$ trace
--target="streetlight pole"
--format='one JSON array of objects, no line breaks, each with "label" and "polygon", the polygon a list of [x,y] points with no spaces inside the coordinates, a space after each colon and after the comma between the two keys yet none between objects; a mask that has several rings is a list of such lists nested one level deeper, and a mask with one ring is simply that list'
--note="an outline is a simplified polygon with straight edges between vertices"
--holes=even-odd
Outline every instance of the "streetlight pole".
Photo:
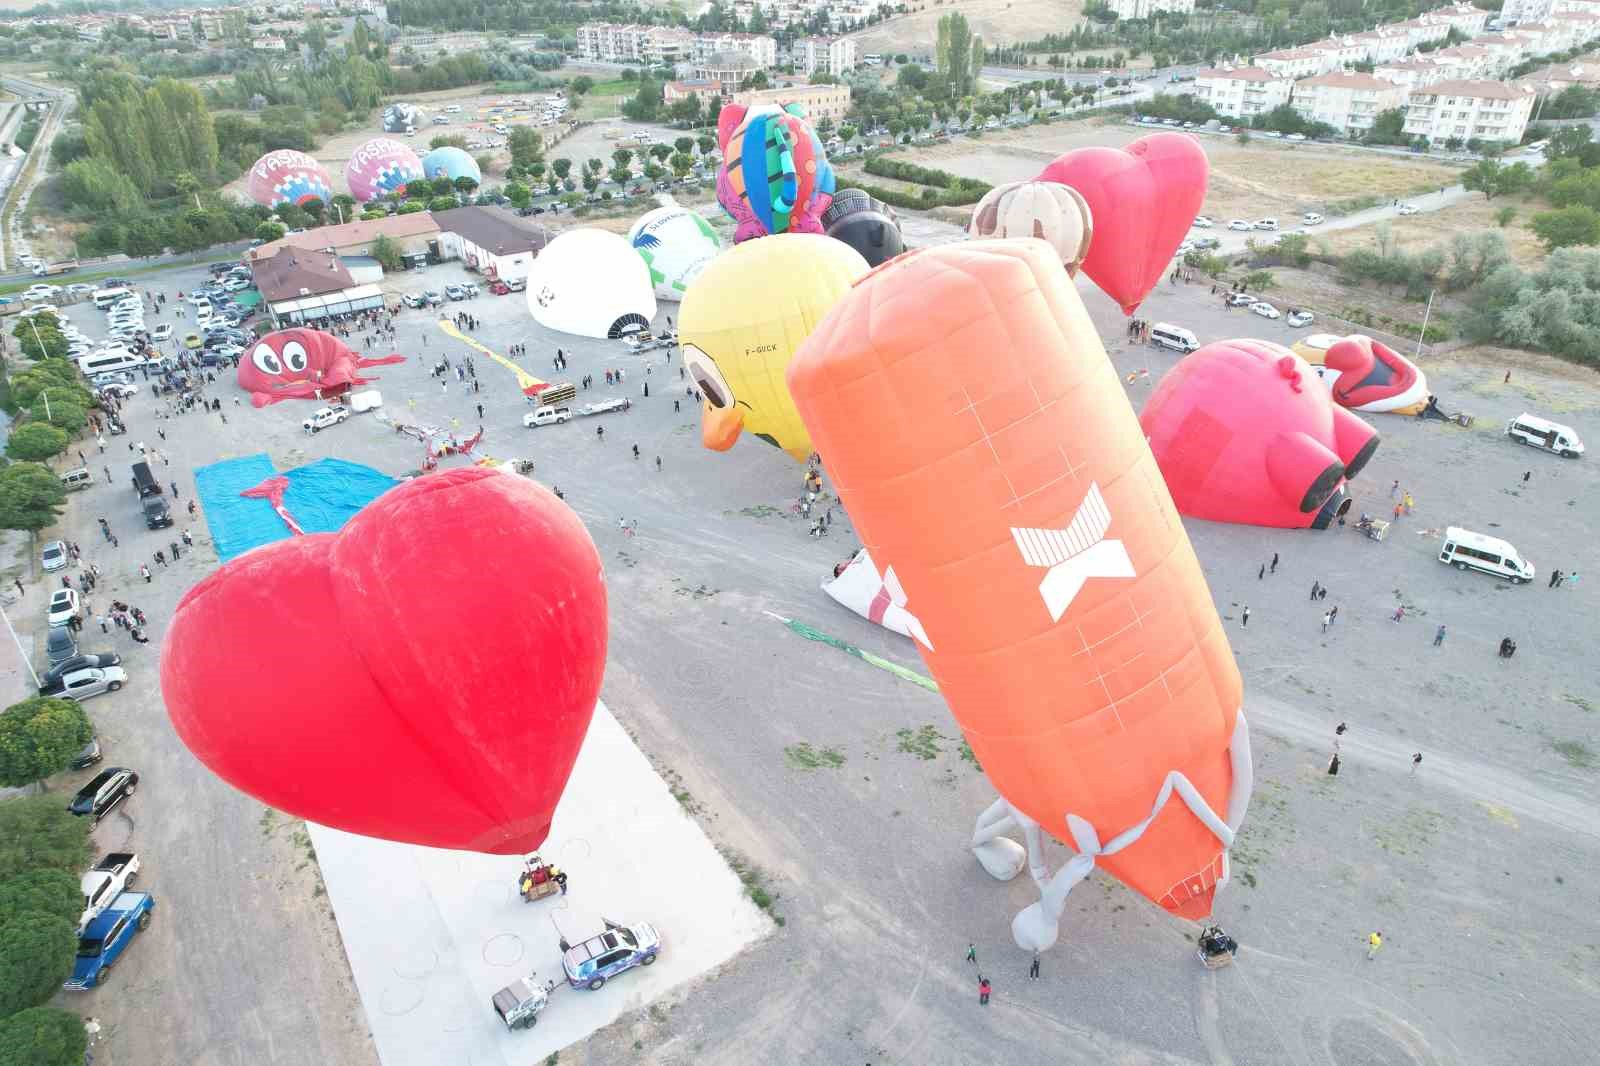
[{"label": "streetlight pole", "polygon": [[36,690],[40,687],[39,677],[32,666],[27,653],[23,647],[16,632],[4,610],[0,606],[0,620],[4,621],[5,626],[16,644],[21,659],[33,681]]},{"label": "streetlight pole", "polygon": [[1431,307],[1436,290],[1430,290],[1430,295],[1426,308],[1421,330],[1419,335],[1415,357],[1420,360],[1423,343],[1426,333],[1426,329],[1431,313]]}]

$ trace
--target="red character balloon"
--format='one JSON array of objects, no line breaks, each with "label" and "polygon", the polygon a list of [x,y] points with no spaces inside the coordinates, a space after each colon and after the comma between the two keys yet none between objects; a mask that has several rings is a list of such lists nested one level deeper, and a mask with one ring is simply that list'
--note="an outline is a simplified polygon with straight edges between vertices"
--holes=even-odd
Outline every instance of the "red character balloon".
[{"label": "red character balloon", "polygon": [[271,333],[257,341],[239,362],[238,381],[240,386],[251,393],[253,406],[261,407],[287,399],[325,399],[342,393],[352,386],[366,384],[373,380],[359,375],[360,369],[403,362],[405,358],[399,354],[375,358],[364,358],[333,335],[319,330],[296,328]]},{"label": "red character balloon", "polygon": [[1413,416],[1427,407],[1428,393],[1426,377],[1416,365],[1381,342],[1362,335],[1352,335],[1339,340],[1327,349],[1320,372],[1325,380],[1332,378],[1331,386],[1334,400],[1344,407],[1365,412],[1388,412]]},{"label": "red character balloon", "polygon": [[503,854],[527,853],[543,843],[599,698],[607,645],[606,595],[598,552],[578,517],[542,485],[498,471],[473,466],[435,474],[395,487],[358,513],[339,533],[300,536],[246,552],[192,588],[177,607],[161,658],[161,688],[174,727],[192,753],[223,779],[276,809],[353,833],[429,846]]},{"label": "red character balloon", "polygon": [[1196,217],[1206,193],[1209,165],[1203,149],[1193,135],[1165,132],[1138,139],[1123,149],[1099,146],[1076,149],[1057,158],[1042,171],[1037,180],[1066,184],[1080,193],[1089,206],[1094,226],[1094,241],[1082,263],[1082,271],[1130,315],[1171,267],[1172,259]]},{"label": "red character balloon", "polygon": [[1180,514],[1199,519],[1283,528],[1326,528],[1345,503],[1344,481],[1357,475],[1378,447],[1379,435],[1370,425],[1336,403],[1305,360],[1276,344],[1252,339],[1211,343],[1186,357],[1160,381],[1139,418]]}]

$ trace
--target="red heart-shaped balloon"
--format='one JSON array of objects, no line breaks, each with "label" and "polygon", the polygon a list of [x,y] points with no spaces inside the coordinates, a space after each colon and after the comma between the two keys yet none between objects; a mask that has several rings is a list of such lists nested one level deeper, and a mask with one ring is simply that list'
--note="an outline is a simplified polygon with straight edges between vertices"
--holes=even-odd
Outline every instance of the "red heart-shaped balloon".
[{"label": "red heart-shaped balloon", "polygon": [[1095,236],[1081,270],[1130,315],[1170,268],[1174,254],[1186,236],[1205,198],[1209,167],[1204,150],[1193,136],[1167,131],[1140,138],[1123,149],[1099,146],[1075,149],[1050,162],[1037,179],[1061,183],[1077,190],[1090,205]]},{"label": "red heart-shaped balloon", "polygon": [[598,552],[578,517],[551,492],[527,479],[480,467],[431,474],[394,488],[362,510],[337,534],[311,534],[262,547],[237,558],[190,590],[176,610],[164,647],[160,678],[169,716],[188,749],[220,777],[272,807],[352,833],[436,847],[506,854],[530,852],[543,843],[598,701],[608,642],[606,594]]}]

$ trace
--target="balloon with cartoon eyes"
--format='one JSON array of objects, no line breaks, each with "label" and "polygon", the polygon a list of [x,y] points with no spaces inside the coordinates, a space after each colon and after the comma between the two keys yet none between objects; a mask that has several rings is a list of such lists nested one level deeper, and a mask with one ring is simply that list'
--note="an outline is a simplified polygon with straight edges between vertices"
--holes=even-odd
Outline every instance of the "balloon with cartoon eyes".
[{"label": "balloon with cartoon eyes", "polygon": [[250,393],[253,406],[262,407],[287,399],[326,399],[373,380],[362,376],[358,371],[370,367],[404,362],[404,357],[397,354],[376,358],[364,358],[333,335],[319,330],[296,328],[272,333],[260,339],[240,362],[238,368],[239,386]]}]

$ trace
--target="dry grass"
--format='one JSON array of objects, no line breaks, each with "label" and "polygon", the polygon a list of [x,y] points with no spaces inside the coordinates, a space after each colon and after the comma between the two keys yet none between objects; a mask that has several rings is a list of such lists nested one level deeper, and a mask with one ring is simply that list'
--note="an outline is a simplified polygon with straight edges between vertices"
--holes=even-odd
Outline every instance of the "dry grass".
[{"label": "dry grass", "polygon": [[[1391,220],[1391,234],[1398,250],[1417,252],[1435,244],[1446,244],[1454,234],[1497,228],[1505,237],[1514,262],[1526,268],[1538,266],[1547,257],[1544,247],[1527,225],[1533,214],[1549,209],[1549,205],[1538,199],[1508,201],[1502,198],[1491,202],[1475,196],[1470,200],[1429,213]],[[1375,249],[1377,244],[1376,224],[1314,235],[1314,244],[1326,247],[1331,253],[1342,254],[1362,248]],[[1514,207],[1518,214],[1509,225],[1501,230],[1495,216],[1504,205]]]},{"label": "dry grass", "polygon": [[1024,2],[1009,0],[951,0],[938,5],[926,4],[912,13],[887,20],[854,35],[859,53],[918,53],[931,55],[935,43],[938,19],[957,10],[965,15],[973,31],[987,42],[1011,43],[1039,38],[1049,33],[1063,31],[1076,24],[1082,15],[1083,3],[1079,0],[1028,0]]}]

